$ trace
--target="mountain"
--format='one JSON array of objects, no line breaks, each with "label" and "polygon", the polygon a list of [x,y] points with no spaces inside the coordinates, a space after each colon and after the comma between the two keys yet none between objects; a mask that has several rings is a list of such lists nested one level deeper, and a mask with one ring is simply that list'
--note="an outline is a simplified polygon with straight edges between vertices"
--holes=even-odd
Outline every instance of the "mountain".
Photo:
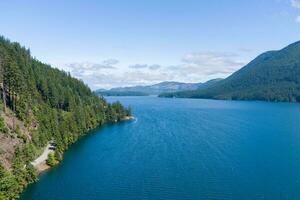
[{"label": "mountain", "polygon": [[162,82],[160,83],[148,86],[144,86],[124,87],[115,88],[108,90],[104,91],[100,89],[94,92],[99,95],[110,96],[138,96],[157,95],[161,93],[172,92],[174,92],[188,90],[194,90],[198,88],[202,83],[191,83],[171,82]]},{"label": "mountain", "polygon": [[26,185],[37,180],[37,172],[30,163],[44,150],[49,141],[55,142],[56,149],[52,159],[61,160],[64,151],[79,138],[84,135],[90,130],[106,123],[120,121],[130,115],[130,110],[125,108],[118,102],[111,104],[107,103],[104,99],[95,95],[83,82],[72,77],[68,73],[52,68],[48,65],[44,64],[31,56],[29,50],[21,46],[17,43],[13,43],[3,37],[0,37],[0,150],[0,199],[17,199],[20,193]]},{"label": "mountain", "polygon": [[[212,86],[216,84],[222,80],[223,80],[222,78],[218,78],[216,79],[212,79],[199,85],[197,89],[195,90],[204,89],[205,89]],[[195,91],[193,90],[190,89],[190,90],[181,91],[183,92],[190,91]]]},{"label": "mountain", "polygon": [[231,100],[255,100],[289,102],[300,102],[300,42],[296,42],[278,51],[270,51],[260,55],[248,64],[227,78],[209,87],[193,91],[173,93],[163,94],[159,95],[162,97],[175,97],[198,98],[228,99]]}]

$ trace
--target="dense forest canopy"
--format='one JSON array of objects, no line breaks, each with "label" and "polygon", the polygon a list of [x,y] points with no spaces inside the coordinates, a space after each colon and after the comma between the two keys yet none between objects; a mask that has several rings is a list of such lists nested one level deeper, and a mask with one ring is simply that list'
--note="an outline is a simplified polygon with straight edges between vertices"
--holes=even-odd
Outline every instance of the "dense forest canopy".
[{"label": "dense forest canopy", "polygon": [[276,101],[300,102],[300,42],[297,42],[279,51],[270,51],[262,54],[252,61],[247,65],[227,78],[207,88],[197,90],[174,93],[161,94],[160,97],[176,97],[199,98],[229,99],[238,100],[253,100]]},{"label": "dense forest canopy", "polygon": [[[96,96],[83,82],[70,76],[70,74],[60,70],[52,68],[48,65],[41,62],[31,56],[29,50],[19,45],[19,43],[11,42],[3,37],[0,37],[0,89],[1,93],[0,104],[1,109],[0,114],[0,140],[16,141],[11,167],[4,167],[0,160],[0,200],[5,199],[16,199],[21,191],[27,184],[36,180],[36,172],[30,163],[36,157],[49,141],[55,141],[57,145],[55,153],[55,159],[61,159],[63,151],[89,130],[108,122],[116,122],[121,120],[130,115],[130,109],[126,109],[118,102],[111,104],[108,103],[101,97]],[[11,119],[12,123],[6,122]]]}]

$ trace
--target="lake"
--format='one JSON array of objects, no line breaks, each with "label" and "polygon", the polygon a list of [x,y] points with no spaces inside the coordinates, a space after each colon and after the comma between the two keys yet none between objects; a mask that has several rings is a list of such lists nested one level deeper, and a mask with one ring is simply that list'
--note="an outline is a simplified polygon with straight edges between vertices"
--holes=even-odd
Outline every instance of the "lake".
[{"label": "lake", "polygon": [[177,200],[194,199],[300,199],[300,104],[235,101],[225,101],[190,99],[168,99],[153,97],[109,97],[109,101],[119,100],[126,105],[131,105],[136,120],[112,125],[107,125],[82,138],[65,153],[63,162],[51,170],[41,175],[38,182],[29,186],[20,199],[27,200],[142,200],[173,199]]}]

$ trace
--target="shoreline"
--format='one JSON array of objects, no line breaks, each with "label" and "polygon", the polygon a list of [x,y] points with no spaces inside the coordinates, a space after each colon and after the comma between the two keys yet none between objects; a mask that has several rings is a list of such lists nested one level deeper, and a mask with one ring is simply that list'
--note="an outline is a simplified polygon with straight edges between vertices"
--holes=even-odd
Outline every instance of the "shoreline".
[{"label": "shoreline", "polygon": [[51,153],[54,153],[54,150],[49,148],[52,146],[50,143],[48,143],[41,155],[38,157],[33,161],[31,163],[35,169],[36,169],[39,174],[44,171],[51,168],[52,167],[46,164],[46,160],[48,159],[48,155]]},{"label": "shoreline", "polygon": [[52,167],[46,164],[46,163],[42,163],[38,165],[34,168],[37,170],[38,174],[40,174],[52,168]]},{"label": "shoreline", "polygon": [[[55,151],[51,149],[49,149],[51,146],[50,141],[45,148],[42,154],[33,161],[31,163],[36,170],[37,170],[38,174],[42,174],[41,173],[46,171],[54,167],[47,164],[46,163],[47,158],[48,160],[48,156],[50,153],[54,153]],[[126,121],[133,120],[136,118],[133,116],[127,116],[123,118],[119,121]],[[56,163],[59,164],[59,163],[60,162]]]}]

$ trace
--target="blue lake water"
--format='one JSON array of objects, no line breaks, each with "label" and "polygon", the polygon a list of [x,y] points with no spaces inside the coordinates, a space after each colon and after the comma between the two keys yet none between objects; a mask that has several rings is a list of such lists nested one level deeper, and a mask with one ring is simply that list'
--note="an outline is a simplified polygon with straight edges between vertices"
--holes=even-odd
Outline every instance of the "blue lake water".
[{"label": "blue lake water", "polygon": [[136,120],[103,127],[78,141],[65,154],[63,162],[58,166],[41,176],[39,182],[29,186],[22,196],[22,200],[142,200],[173,199],[177,200],[190,199],[196,200],[201,199],[300,199],[300,104],[255,102],[225,101],[186,99],[167,99],[152,97],[111,97],[108,101],[120,100],[123,104],[132,106]]}]

